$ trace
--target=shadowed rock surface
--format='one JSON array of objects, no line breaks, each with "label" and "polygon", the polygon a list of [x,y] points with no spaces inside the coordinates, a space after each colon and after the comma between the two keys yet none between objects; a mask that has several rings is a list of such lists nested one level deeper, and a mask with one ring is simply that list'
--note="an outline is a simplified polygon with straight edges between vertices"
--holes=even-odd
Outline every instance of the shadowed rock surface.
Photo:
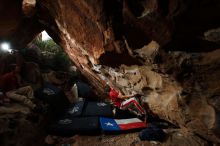
[{"label": "shadowed rock surface", "polygon": [[64,50],[82,73],[94,87],[99,95],[104,99],[104,93],[103,89],[107,82],[114,84],[126,94],[132,91],[138,93],[143,94],[143,100],[148,106],[153,113],[183,129],[187,129],[191,133],[198,135],[202,138],[209,141],[218,143],[220,142],[219,123],[219,96],[220,90],[219,85],[219,62],[220,54],[218,49],[220,49],[218,29],[220,25],[219,17],[220,0],[112,0],[60,0],[56,1],[52,0],[20,0],[16,1],[10,0],[2,0],[0,6],[0,41],[9,41],[13,47],[19,49],[24,47],[36,37],[42,30],[46,30],[49,34]]}]

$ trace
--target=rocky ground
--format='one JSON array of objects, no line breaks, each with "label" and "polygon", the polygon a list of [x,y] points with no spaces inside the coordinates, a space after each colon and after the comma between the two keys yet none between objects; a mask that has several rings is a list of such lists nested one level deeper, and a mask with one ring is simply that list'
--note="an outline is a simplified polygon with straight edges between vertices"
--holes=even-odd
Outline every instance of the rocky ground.
[{"label": "rocky ground", "polygon": [[167,129],[163,130],[167,133],[167,137],[164,142],[148,141],[141,141],[138,136],[139,132],[129,133],[123,134],[117,135],[119,134],[113,135],[108,134],[86,135],[76,135],[72,137],[68,138],[64,138],[58,137],[52,139],[47,136],[45,131],[44,119],[33,120],[28,119],[25,115],[17,113],[18,114],[11,114],[1,115],[0,118],[1,128],[0,132],[1,136],[1,146],[29,146],[27,145],[36,146],[47,146],[46,142],[56,146],[63,146],[68,144],[72,146],[115,146],[122,146],[126,145],[135,146],[152,146],[156,145],[167,146],[183,145],[181,146],[190,145],[196,146],[203,145],[208,145],[207,141],[204,140],[195,135],[193,135],[186,131],[182,131],[179,129]]},{"label": "rocky ground", "polygon": [[[0,130],[0,145],[5,146],[26,146],[30,145],[39,146],[39,145],[43,146],[45,145],[44,138],[46,135],[45,131],[44,130],[45,127],[44,127],[43,123],[39,122],[41,120],[39,119],[30,119],[30,115],[25,115],[27,114],[20,113],[21,109],[21,107],[19,107],[19,110],[15,112],[17,113],[7,114],[1,114],[0,117],[0,121],[1,125]],[[17,106],[12,107],[16,109]]]},{"label": "rocky ground", "polygon": [[[109,68],[101,67],[100,77],[104,71],[109,73],[109,81],[114,81],[118,85],[129,87],[138,93],[141,86],[146,84],[149,88],[143,91],[149,96],[143,97],[143,101],[148,103],[152,113],[156,114],[161,118],[170,122],[177,126],[175,129],[171,126],[163,130],[168,134],[166,138],[163,142],[147,141],[141,141],[138,137],[138,132],[116,135],[111,135],[101,134],[92,136],[78,135],[68,138],[57,137],[52,141],[53,145],[62,146],[65,144],[69,144],[73,146],[82,146],[86,145],[97,146],[113,146],[113,145],[117,146],[132,145],[130,146],[155,145],[169,146],[172,145],[194,145],[212,145],[219,142],[217,137],[215,136],[219,134],[218,128],[219,126],[217,113],[219,106],[218,99],[220,91],[218,87],[220,70],[219,71],[220,66],[219,62],[220,58],[218,50],[209,53],[189,54],[182,52],[173,52],[165,56],[160,56],[163,63],[160,63],[156,66],[151,67],[151,69],[138,67],[140,70],[140,76],[135,76],[130,80],[126,79],[130,77],[129,71],[130,67],[122,66],[119,71],[111,70],[111,74]],[[7,104],[4,106],[0,106],[1,111],[4,111],[8,114],[2,113],[0,115],[0,123],[1,127],[0,132],[0,145],[5,146],[24,146],[29,145],[33,146],[46,145],[45,140],[47,136],[45,129],[46,120],[45,115],[30,113],[30,110],[18,104]],[[139,87],[130,86],[129,82],[135,82],[135,77],[139,78],[140,77],[146,77],[147,84],[141,80],[136,83],[131,84]],[[130,90],[121,88],[124,93],[128,92]],[[120,71],[124,71],[127,72],[120,76]],[[137,66],[133,66],[132,69],[137,69]],[[141,71],[144,71],[144,76]]]},{"label": "rocky ground", "polygon": [[62,140],[59,142],[63,144],[57,144],[57,146],[60,145],[65,144],[69,144],[72,146],[85,146],[89,145],[94,146],[122,146],[126,145],[131,146],[156,146],[154,145],[161,146],[184,146],[188,145],[197,146],[204,145],[208,145],[208,142],[202,139],[197,136],[191,134],[186,131],[182,131],[178,129],[170,129],[168,130],[163,130],[167,132],[167,136],[166,140],[162,142],[154,141],[141,141],[138,137],[138,132],[134,133],[123,134],[117,135],[109,135],[89,136],[74,136],[74,137],[67,140],[62,141]]},{"label": "rocky ground", "polygon": [[[68,55],[78,69],[86,78],[89,83],[94,87],[101,99],[105,99],[103,87],[108,83],[116,86],[125,94],[133,92],[143,95],[142,101],[149,112],[179,127],[178,132],[174,131],[170,133],[167,139],[161,145],[218,145],[220,141],[219,122],[220,112],[219,108],[220,102],[219,98],[220,94],[219,79],[220,81],[220,50],[220,40],[219,29],[220,23],[219,18],[220,0],[166,0],[168,1],[157,0],[61,0],[57,1],[51,0],[1,0],[0,13],[1,22],[0,25],[0,42],[8,41],[13,49],[21,50],[25,47],[40,33],[45,29],[58,45],[59,44]],[[44,140],[46,136],[44,129],[44,125],[41,129],[41,119],[37,122],[27,110],[21,110],[16,108],[12,110],[10,106],[4,107],[1,105],[2,110],[8,114],[0,114],[1,127],[0,134],[0,145],[44,145]],[[125,134],[127,135],[107,136],[104,138],[113,140],[106,143],[98,136],[79,136],[70,144],[89,145],[119,145],[118,141],[126,141],[126,144],[131,145],[139,144],[147,145],[148,142],[141,142],[137,140],[135,134]],[[38,88],[37,84],[39,72],[36,70],[34,63],[28,63],[24,72],[30,75],[25,78],[33,82],[34,88]],[[0,59],[0,73],[2,73],[3,67],[11,63],[11,59],[6,60],[5,65]],[[50,65],[43,59],[42,65]],[[34,53],[33,58],[29,56],[32,59],[38,55]],[[56,61],[54,66],[58,67]]]}]

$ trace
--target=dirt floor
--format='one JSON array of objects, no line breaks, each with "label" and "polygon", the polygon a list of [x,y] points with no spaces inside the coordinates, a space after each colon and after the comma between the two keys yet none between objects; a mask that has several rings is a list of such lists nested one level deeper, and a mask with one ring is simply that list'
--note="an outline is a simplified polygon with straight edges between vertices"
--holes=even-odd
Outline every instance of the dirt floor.
[{"label": "dirt floor", "polygon": [[138,132],[136,133],[125,134],[117,135],[109,135],[91,136],[75,136],[72,141],[71,143],[70,141],[71,146],[87,146],[85,145],[92,146],[123,146],[127,145],[134,146],[139,146],[143,145],[148,146],[148,145],[151,146],[153,143],[152,141],[152,144],[149,142],[141,142],[139,138],[138,137]]},{"label": "dirt floor", "polygon": [[46,135],[45,131],[43,130],[44,128],[43,124],[38,122],[39,119],[33,119],[32,117],[32,121],[28,118],[30,118],[30,115],[25,115],[21,113],[16,113],[14,114],[6,114],[0,115],[0,126],[1,124],[0,131],[0,145],[3,146],[42,146],[46,145],[44,141],[44,138]]}]

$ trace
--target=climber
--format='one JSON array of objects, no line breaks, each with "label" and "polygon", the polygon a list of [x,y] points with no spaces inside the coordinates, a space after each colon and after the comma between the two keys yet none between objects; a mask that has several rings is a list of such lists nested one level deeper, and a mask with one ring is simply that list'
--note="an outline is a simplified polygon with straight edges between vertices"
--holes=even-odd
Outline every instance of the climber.
[{"label": "climber", "polygon": [[125,110],[127,109],[132,112],[138,115],[146,115],[146,112],[140,104],[135,97],[136,96],[135,94],[127,95],[122,95],[120,91],[119,91],[114,88],[110,87],[107,85],[105,88],[105,92],[109,95],[114,105],[115,106],[120,109]]},{"label": "climber", "polygon": [[30,100],[33,99],[33,91],[31,86],[26,86],[22,87],[21,83],[21,79],[20,75],[21,67],[18,65],[16,65],[14,70],[10,72],[3,74],[0,78],[0,88],[4,96],[5,101],[7,98],[8,100],[11,99],[17,101],[22,102],[27,106],[32,109],[35,109],[36,107],[36,105]]}]

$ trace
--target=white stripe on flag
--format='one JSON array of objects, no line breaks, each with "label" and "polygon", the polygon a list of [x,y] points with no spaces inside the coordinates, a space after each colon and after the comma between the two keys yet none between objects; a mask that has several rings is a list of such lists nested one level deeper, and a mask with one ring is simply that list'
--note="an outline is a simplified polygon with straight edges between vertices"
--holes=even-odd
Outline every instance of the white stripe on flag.
[{"label": "white stripe on flag", "polygon": [[131,123],[144,122],[137,118],[132,118],[130,119],[115,119],[115,122],[118,124],[127,124]]}]

